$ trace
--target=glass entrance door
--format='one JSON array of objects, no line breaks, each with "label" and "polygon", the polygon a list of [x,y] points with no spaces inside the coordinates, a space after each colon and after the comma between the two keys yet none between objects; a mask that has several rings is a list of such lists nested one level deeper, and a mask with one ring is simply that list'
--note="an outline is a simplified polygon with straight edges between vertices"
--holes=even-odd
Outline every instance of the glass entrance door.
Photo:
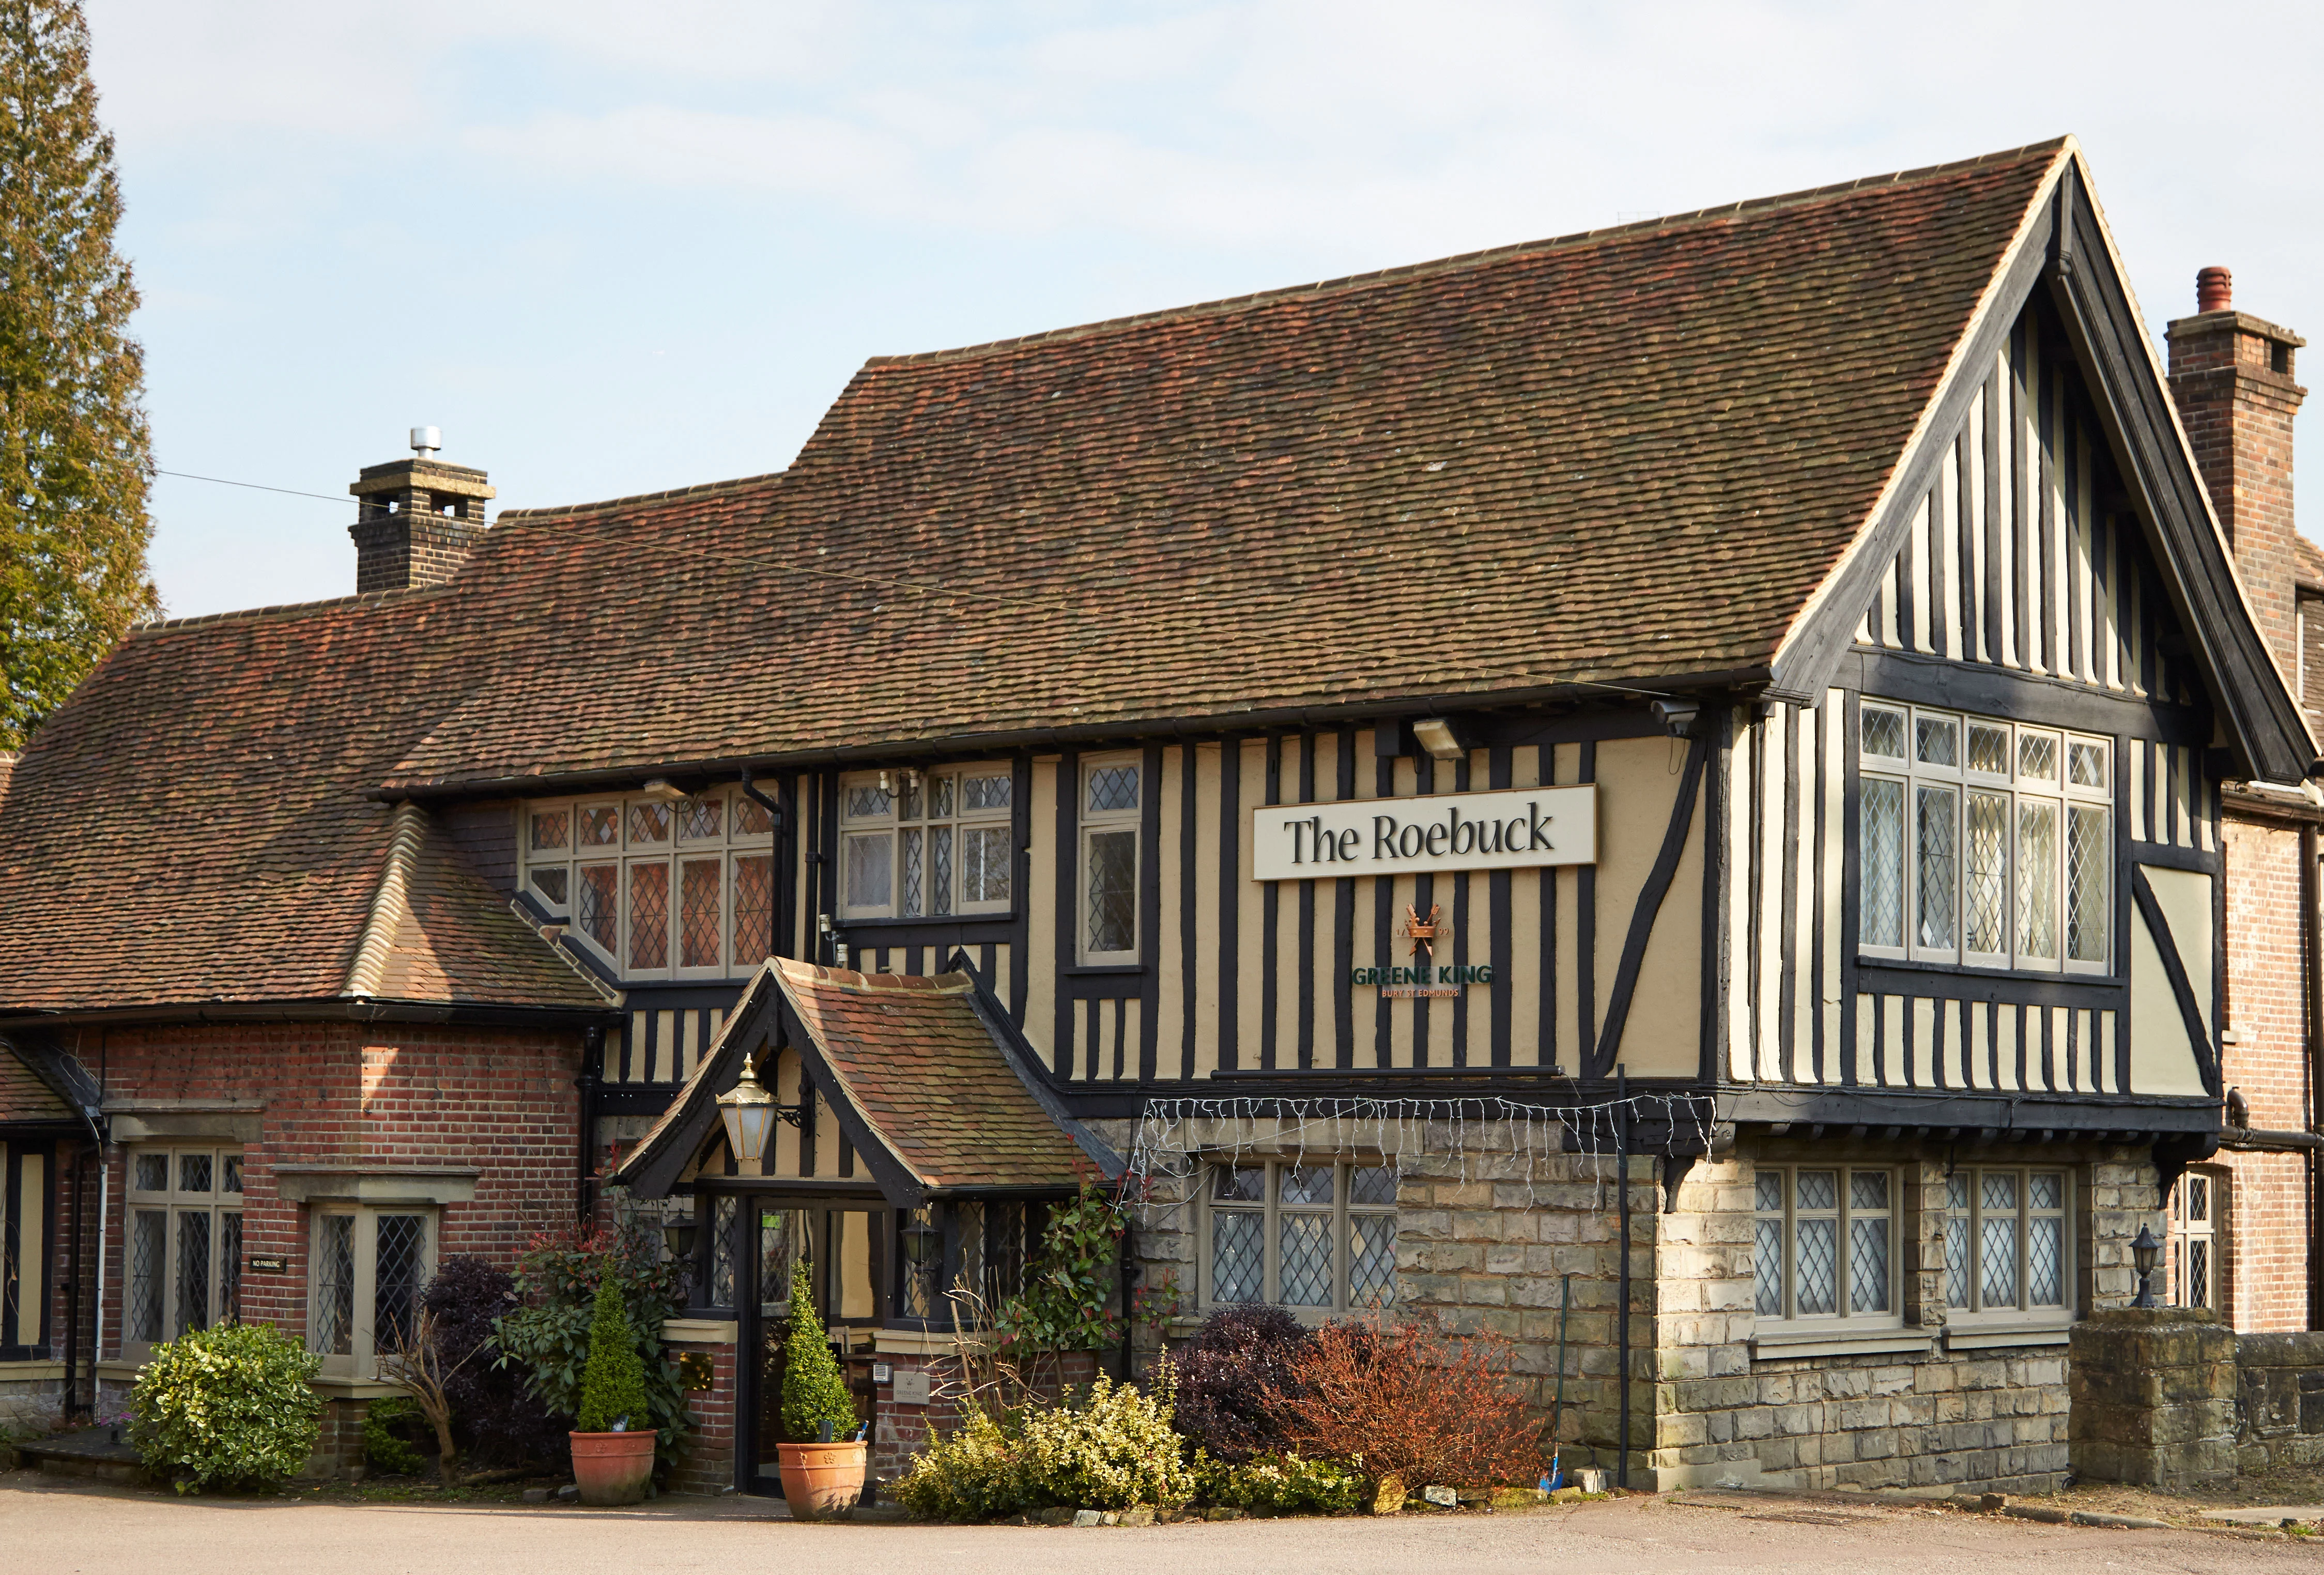
[{"label": "glass entrance door", "polygon": [[795,1441],[782,1422],[782,1386],[790,1327],[789,1299],[794,1266],[804,1266],[811,1297],[855,1395],[858,1421],[873,1415],[870,1366],[872,1334],[883,1320],[884,1242],[878,1226],[890,1216],[882,1200],[801,1202],[745,1200],[746,1218],[755,1216],[756,1230],[746,1230],[751,1291],[738,1296],[742,1350],[755,1354],[748,1365],[749,1390],[738,1397],[738,1457],[752,1466],[740,1483],[747,1492],[780,1494],[778,1443]]}]

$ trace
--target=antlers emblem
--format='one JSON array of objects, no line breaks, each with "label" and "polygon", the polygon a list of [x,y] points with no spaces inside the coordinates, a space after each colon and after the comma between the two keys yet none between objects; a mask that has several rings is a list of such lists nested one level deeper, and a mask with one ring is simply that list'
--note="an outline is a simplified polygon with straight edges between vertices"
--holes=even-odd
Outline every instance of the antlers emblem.
[{"label": "antlers emblem", "polygon": [[1412,943],[1409,954],[1416,956],[1425,954],[1433,961],[1434,942],[1450,935],[1452,926],[1442,921],[1442,904],[1433,904],[1430,915],[1424,921],[1412,905],[1407,905],[1407,916],[1399,933]]}]

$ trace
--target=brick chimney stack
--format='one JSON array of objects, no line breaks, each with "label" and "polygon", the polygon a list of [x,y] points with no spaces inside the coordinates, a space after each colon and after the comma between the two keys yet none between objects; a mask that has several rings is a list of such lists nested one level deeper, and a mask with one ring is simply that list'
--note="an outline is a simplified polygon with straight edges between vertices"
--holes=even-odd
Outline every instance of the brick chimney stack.
[{"label": "brick chimney stack", "polygon": [[2197,276],[2198,314],[2168,324],[2170,385],[2209,494],[2233,549],[2240,576],[2254,603],[2263,633],[2288,677],[2301,671],[2296,647],[2296,530],[2293,509],[2293,419],[2307,391],[2294,382],[2294,354],[2306,341],[2286,329],[2233,309],[2231,272],[2224,267],[2206,267]]},{"label": "brick chimney stack", "polygon": [[438,435],[433,428],[412,429],[416,457],[363,468],[348,490],[360,502],[358,521],[348,529],[358,550],[356,594],[405,589],[447,581],[458,569],[486,527],[484,503],[496,495],[484,470],[445,463],[434,457]]}]

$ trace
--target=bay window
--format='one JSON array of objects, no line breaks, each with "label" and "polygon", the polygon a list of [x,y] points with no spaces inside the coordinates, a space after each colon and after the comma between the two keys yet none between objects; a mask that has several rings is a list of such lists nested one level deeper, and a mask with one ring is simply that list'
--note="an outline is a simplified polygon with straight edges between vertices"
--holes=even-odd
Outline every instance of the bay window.
[{"label": "bay window", "polygon": [[530,804],[524,809],[521,840],[525,889],[625,977],[707,978],[750,972],[767,956],[773,913],[772,823],[765,807],[736,791],[721,790],[674,802],[645,797]]},{"label": "bay window", "polygon": [[432,1210],[412,1207],[342,1205],[314,1208],[310,1213],[309,1349],[321,1358],[325,1375],[366,1379],[376,1375],[378,1354],[398,1350],[417,1329],[422,1291],[434,1274],[436,1215]]},{"label": "bay window", "polygon": [[128,1152],[124,1239],[124,1359],[142,1362],[155,1344],[239,1318],[243,1255],[243,1175],[239,1148],[199,1147],[138,1147]]},{"label": "bay window", "polygon": [[1009,912],[1013,903],[1013,776],[1007,766],[977,766],[929,770],[899,769],[848,775],[841,779],[841,900],[846,919],[916,918]]},{"label": "bay window", "polygon": [[2113,744],[2108,739],[1868,699],[1861,704],[1858,734],[1859,950],[1864,955],[2050,972],[2106,973],[2109,965],[2113,903]]}]

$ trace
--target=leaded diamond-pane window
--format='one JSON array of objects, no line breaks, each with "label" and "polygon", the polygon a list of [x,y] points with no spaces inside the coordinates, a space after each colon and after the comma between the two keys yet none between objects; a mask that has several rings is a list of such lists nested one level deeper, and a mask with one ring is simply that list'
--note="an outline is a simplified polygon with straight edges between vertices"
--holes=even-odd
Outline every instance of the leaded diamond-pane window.
[{"label": "leaded diamond-pane window", "polygon": [[1895,948],[1903,944],[1904,868],[1904,789],[1899,783],[1868,778],[1863,780],[1860,803],[1861,888],[1860,934],[1864,944]]},{"label": "leaded diamond-pane window", "polygon": [[634,802],[630,805],[628,828],[630,844],[634,847],[665,843],[669,840],[673,821],[672,806],[669,803],[650,800]]},{"label": "leaded diamond-pane window", "polygon": [[580,885],[576,920],[583,934],[609,954],[613,951],[617,935],[616,890],[620,866],[612,863],[582,865],[578,871]]},{"label": "leaded diamond-pane window", "polygon": [[376,1350],[396,1350],[407,1343],[416,1322],[424,1276],[426,1216],[416,1214],[381,1214],[376,1217],[375,1302],[374,1340]]},{"label": "leaded diamond-pane window", "polygon": [[1860,947],[1877,955],[2045,972],[2103,972],[2109,962],[2115,827],[2109,809],[2112,741],[1867,700],[1861,708],[1856,857]]},{"label": "leaded diamond-pane window", "polygon": [[2056,1313],[2070,1304],[2071,1239],[2067,1227],[2070,1194],[2066,1172],[2001,1167],[1962,1167],[1947,1177],[1945,1195],[1945,1289],[1947,1303],[1959,1313],[2011,1318]]},{"label": "leaded diamond-pane window", "polygon": [[144,1353],[133,1348],[171,1340],[237,1315],[241,1257],[242,1155],[234,1149],[145,1147],[132,1153],[125,1169],[130,1205],[124,1218],[125,1276],[123,1332],[125,1357],[142,1360]]},{"label": "leaded diamond-pane window", "polygon": [[679,818],[679,836],[687,842],[721,839],[724,800],[715,797],[700,797],[688,799],[681,807]]},{"label": "leaded diamond-pane window", "polygon": [[669,865],[658,862],[641,862],[629,865],[628,959],[631,969],[657,972],[669,967]]},{"label": "leaded diamond-pane window", "polygon": [[1091,813],[1134,810],[1139,806],[1140,767],[1132,765],[1094,767],[1088,772],[1085,810]]},{"label": "leaded diamond-pane window", "polygon": [[896,771],[843,779],[843,906],[849,918],[923,917],[999,912],[1010,902],[1008,851],[1011,845],[1011,779],[1007,772],[979,767]]},{"label": "leaded diamond-pane window", "polygon": [[684,860],[680,865],[680,966],[684,968],[713,968],[720,965],[722,862],[718,858]]},{"label": "leaded diamond-pane window", "polygon": [[1087,952],[1093,955],[1127,953],[1134,950],[1137,853],[1137,833],[1126,830],[1093,832],[1086,839],[1088,866],[1086,871]]},{"label": "leaded diamond-pane window", "polygon": [[614,805],[586,806],[578,811],[579,842],[582,846],[608,848],[617,845],[619,839],[619,809]]},{"label": "leaded diamond-pane window", "polygon": [[564,850],[569,845],[571,811],[560,808],[553,811],[537,811],[530,817],[530,850],[537,852]]},{"label": "leaded diamond-pane window", "polygon": [[1918,923],[1920,944],[1932,950],[1950,950],[1955,944],[1956,844],[1958,809],[1956,790],[1947,787],[1922,786],[1917,788]]},{"label": "leaded diamond-pane window", "polygon": [[344,1356],[352,1354],[355,1296],[355,1230],[356,1222],[354,1215],[335,1214],[320,1216],[316,1222],[320,1233],[315,1310],[317,1317],[310,1326],[312,1349],[320,1354]]},{"label": "leaded diamond-pane window", "polygon": [[1755,1310],[1766,1320],[1860,1320],[1876,1326],[1894,1327],[1895,1315],[1894,1174],[1886,1169],[1761,1165],[1754,1179],[1752,1255]]},{"label": "leaded diamond-pane window", "polygon": [[1384,1307],[1396,1303],[1396,1174],[1388,1166],[1314,1161],[1212,1165],[1204,1191],[1208,1202],[1205,1303],[1263,1300],[1315,1315]]},{"label": "leaded diamond-pane window", "polygon": [[1256,1211],[1216,1211],[1213,1218],[1212,1300],[1221,1303],[1244,1303],[1262,1300],[1264,1285],[1263,1216]]},{"label": "leaded diamond-pane window", "polygon": [[739,966],[754,966],[770,954],[772,916],[772,861],[768,855],[736,855],[733,858],[734,960]]}]

